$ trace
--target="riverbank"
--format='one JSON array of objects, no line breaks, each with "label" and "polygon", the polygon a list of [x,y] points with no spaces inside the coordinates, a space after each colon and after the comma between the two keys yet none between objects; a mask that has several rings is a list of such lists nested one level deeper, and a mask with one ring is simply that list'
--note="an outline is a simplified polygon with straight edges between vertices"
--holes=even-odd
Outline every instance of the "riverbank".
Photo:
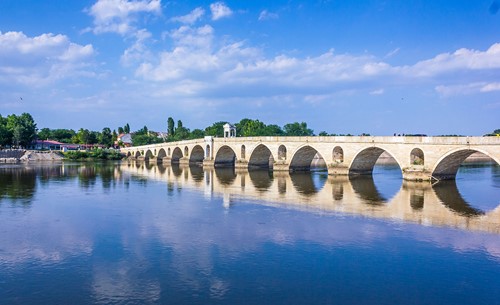
[{"label": "riverbank", "polygon": [[37,161],[58,161],[64,158],[61,152],[55,151],[41,151],[19,150],[0,150],[0,163],[6,163],[11,164],[28,162]]},{"label": "riverbank", "polygon": [[81,151],[70,151],[65,153],[58,151],[42,151],[20,150],[11,149],[13,150],[0,150],[0,164],[12,164],[32,162],[49,161],[75,160],[82,161],[111,160],[121,160],[123,156],[118,151],[112,150],[103,150]]}]

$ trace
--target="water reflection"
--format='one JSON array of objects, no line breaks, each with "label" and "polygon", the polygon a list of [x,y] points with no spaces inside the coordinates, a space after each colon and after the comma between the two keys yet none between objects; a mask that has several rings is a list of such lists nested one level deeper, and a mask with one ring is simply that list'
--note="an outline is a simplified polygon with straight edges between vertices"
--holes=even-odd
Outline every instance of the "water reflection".
[{"label": "water reflection", "polygon": [[[207,194],[223,197],[224,205],[231,208],[231,197],[235,196],[258,201],[262,204],[281,203],[290,208],[326,211],[365,215],[378,218],[397,219],[412,222],[500,233],[500,208],[484,211],[464,199],[453,181],[443,182],[433,185],[426,182],[390,181],[390,187],[399,184],[400,188],[393,193],[385,191],[385,196],[379,189],[379,183],[383,188],[387,186],[369,177],[362,176],[350,179],[345,177],[332,177],[320,172],[312,173],[288,173],[257,170],[237,170],[230,168],[204,169],[200,167],[189,167],[167,166],[164,174],[146,169],[135,173],[150,178],[171,183],[171,178],[175,180],[178,187],[199,190]],[[175,179],[183,172],[183,179]],[[204,179],[205,183],[196,183]]]},{"label": "water reflection", "polygon": [[[168,194],[172,195],[184,188],[202,191],[207,197],[219,196],[223,198],[226,206],[230,208],[232,195],[257,201],[262,204],[281,203],[291,208],[337,212],[366,215],[372,217],[398,219],[411,222],[450,226],[466,229],[481,230],[500,233],[500,209],[497,197],[495,207],[484,209],[481,204],[464,198],[455,181],[445,181],[435,184],[401,181],[390,181],[391,186],[397,183],[401,186],[393,194],[379,191],[386,186],[370,177],[358,177],[351,179],[344,177],[332,177],[323,172],[309,173],[295,173],[273,172],[258,170],[236,170],[232,168],[209,169],[196,166],[180,166],[176,164],[170,166],[141,163],[125,162],[123,163],[75,163],[29,166],[10,166],[0,167],[0,200],[7,198],[14,202],[19,201],[28,206],[36,193],[38,187],[50,187],[51,183],[71,179],[75,179],[82,190],[90,191],[98,185],[106,192],[117,187],[117,183],[123,183],[125,189],[129,189],[131,180],[140,185],[147,185],[149,179],[153,179],[166,182]],[[500,179],[498,167],[491,167],[493,190]],[[462,176],[477,171],[481,167],[473,167],[462,170]],[[498,194],[490,191],[485,193],[489,200]]]}]

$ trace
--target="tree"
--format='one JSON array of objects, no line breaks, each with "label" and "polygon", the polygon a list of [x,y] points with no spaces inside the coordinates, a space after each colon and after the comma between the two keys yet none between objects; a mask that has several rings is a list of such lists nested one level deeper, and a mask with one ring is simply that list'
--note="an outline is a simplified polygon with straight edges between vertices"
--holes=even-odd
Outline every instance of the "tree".
[{"label": "tree", "polygon": [[179,128],[183,128],[183,124],[181,120],[178,120],[177,125],[178,130]]},{"label": "tree", "polygon": [[223,126],[228,122],[224,122],[220,121],[220,122],[213,123],[212,125],[206,128],[205,129],[205,134],[208,136],[224,137],[224,131]]},{"label": "tree", "polygon": [[175,125],[174,121],[172,117],[169,117],[167,121],[167,131],[169,136],[173,136],[175,132],[175,128],[174,125]]},{"label": "tree", "polygon": [[293,122],[295,123],[290,123],[285,125],[284,127],[284,131],[286,136],[312,136],[313,134],[313,130],[308,128],[307,127],[307,123],[303,122],[299,123],[297,122]]},{"label": "tree", "polygon": [[242,128],[241,133],[240,135],[243,136],[247,137],[254,136],[264,136],[266,131],[266,125],[262,122],[258,120],[248,120]]},{"label": "tree", "polygon": [[128,123],[127,122],[123,129],[124,133],[128,133],[126,134],[130,133],[130,127]]},{"label": "tree", "polygon": [[52,133],[50,129],[48,128],[42,128],[42,129],[38,131],[37,137],[41,140],[52,139]]},{"label": "tree", "polygon": [[116,131],[117,130],[113,130],[112,135],[112,144],[114,144],[117,140],[118,135]]},{"label": "tree", "polygon": [[272,124],[266,126],[266,130],[265,135],[268,136],[281,136],[285,133],[284,132],[278,125]]},{"label": "tree", "polygon": [[89,144],[90,136],[90,131],[87,129],[80,128],[76,135],[76,142],[74,143],[81,144]]},{"label": "tree", "polygon": [[0,115],[0,146],[3,146],[8,145],[12,143],[12,135],[11,131],[7,128],[7,118],[5,118]]},{"label": "tree", "polygon": [[317,135],[322,136],[328,136],[329,135],[326,131],[322,131]]},{"label": "tree", "polygon": [[203,130],[199,129],[196,129],[192,130],[189,136],[190,139],[199,139],[204,137],[205,136],[205,132]]},{"label": "tree", "polygon": [[19,116],[12,114],[7,117],[7,128],[12,134],[12,143],[17,146],[21,146],[25,147],[31,143],[35,139],[37,130],[36,125],[32,116],[28,113],[24,113]]},{"label": "tree", "polygon": [[57,141],[64,143],[74,143],[72,140],[73,137],[76,136],[76,132],[74,130],[70,129],[53,129],[55,130],[51,130],[51,138]]},{"label": "tree", "polygon": [[118,134],[123,134],[124,132],[124,128],[122,127],[118,127]]},{"label": "tree", "polygon": [[105,127],[102,131],[99,136],[99,144],[105,145],[107,147],[111,147],[113,143],[113,136],[110,129],[111,128]]}]

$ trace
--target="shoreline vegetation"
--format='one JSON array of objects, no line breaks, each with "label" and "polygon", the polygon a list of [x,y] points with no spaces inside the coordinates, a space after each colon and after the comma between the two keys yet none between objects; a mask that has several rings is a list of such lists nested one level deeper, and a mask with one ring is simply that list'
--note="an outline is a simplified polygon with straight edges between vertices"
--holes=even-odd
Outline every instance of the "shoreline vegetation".
[{"label": "shoreline vegetation", "polygon": [[[307,122],[293,122],[279,126],[275,124],[267,124],[257,119],[242,118],[238,123],[230,123],[226,121],[219,121],[203,129],[188,129],[181,120],[176,121],[170,116],[165,123],[166,132],[152,131],[146,126],[136,131],[132,131],[128,123],[113,130],[108,127],[104,127],[101,132],[81,128],[77,131],[70,129],[62,129],[38,128],[34,119],[28,112],[20,115],[11,114],[4,118],[0,113],[0,148],[29,148],[37,140],[53,140],[64,144],[68,144],[114,148],[123,147],[127,145],[137,146],[160,143],[202,138],[205,136],[224,137],[224,124],[229,124],[236,129],[236,136],[241,137],[268,136],[349,136],[356,135],[349,133],[334,133],[323,131],[316,133],[313,129],[309,128]],[[85,158],[108,158],[108,156],[83,156],[76,154],[69,157],[78,159]],[[394,136],[427,136],[424,134],[406,134],[394,133]],[[483,136],[500,136],[500,129],[496,129],[492,133],[488,133]],[[121,141],[123,135],[128,135],[127,144]],[[370,136],[370,133],[362,133],[358,136]],[[463,135],[435,135],[439,136],[465,136]]]}]

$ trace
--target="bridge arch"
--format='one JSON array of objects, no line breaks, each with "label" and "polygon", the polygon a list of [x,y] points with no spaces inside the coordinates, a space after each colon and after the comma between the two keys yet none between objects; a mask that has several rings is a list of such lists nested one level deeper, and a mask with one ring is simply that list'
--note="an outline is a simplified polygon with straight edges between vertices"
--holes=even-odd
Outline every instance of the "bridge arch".
[{"label": "bridge arch", "polygon": [[171,150],[170,146],[167,150],[167,155],[170,156],[171,156]]},{"label": "bridge arch", "polygon": [[468,157],[474,153],[478,152],[483,154],[487,156],[493,160],[499,165],[500,163],[496,158],[487,152],[482,150],[476,149],[456,149],[449,152],[440,158],[432,170],[432,177],[442,180],[455,179],[457,173],[460,166]]},{"label": "bridge arch", "polygon": [[375,164],[381,155],[385,152],[389,154],[393,158],[394,158],[400,169],[401,167],[401,162],[395,158],[393,154],[381,148],[373,146],[373,147],[365,148],[356,154],[349,167],[349,175],[365,175],[363,174],[371,175],[373,171]]},{"label": "bridge arch", "polygon": [[324,159],[319,152],[314,148],[308,145],[305,145],[296,150],[293,155],[291,159],[289,167],[291,172],[300,171],[310,171],[312,166],[311,166],[314,159],[317,155],[320,159]]},{"label": "bridge arch", "polygon": [[183,157],[183,155],[181,149],[178,147],[177,147],[173,150],[172,154],[172,158],[171,156],[172,163],[179,163],[181,158]]},{"label": "bridge arch", "polygon": [[247,146],[243,145],[241,147],[241,152],[240,156],[241,154],[241,159],[246,159],[246,147]]},{"label": "bridge arch", "polygon": [[190,157],[189,162],[192,163],[198,163],[203,162],[204,157],[204,153],[205,153],[202,147],[203,146],[197,145],[192,148]]},{"label": "bridge arch", "polygon": [[141,152],[139,150],[135,152],[135,158],[139,158],[141,156]]},{"label": "bridge arch", "polygon": [[154,157],[154,156],[152,151],[148,149],[145,153],[145,160],[148,161],[155,158]]},{"label": "bridge arch", "polygon": [[162,159],[167,156],[164,148],[161,148],[158,152],[158,153],[157,157],[161,159]]},{"label": "bridge arch", "polygon": [[184,151],[184,156],[186,156],[186,158],[189,154],[189,150],[188,146],[185,146]]},{"label": "bridge arch", "polygon": [[425,162],[424,156],[424,152],[419,148],[415,148],[411,151],[410,156],[410,163],[413,165],[424,165],[424,160]]},{"label": "bridge arch", "polygon": [[216,153],[215,157],[214,166],[219,167],[225,167],[234,166],[236,159],[236,154],[232,148],[226,145],[220,147]]},{"label": "bridge arch", "polygon": [[271,151],[267,146],[263,144],[259,144],[258,146],[254,148],[252,152],[248,163],[248,167],[251,168],[272,168],[272,164],[274,163],[274,159]]}]

